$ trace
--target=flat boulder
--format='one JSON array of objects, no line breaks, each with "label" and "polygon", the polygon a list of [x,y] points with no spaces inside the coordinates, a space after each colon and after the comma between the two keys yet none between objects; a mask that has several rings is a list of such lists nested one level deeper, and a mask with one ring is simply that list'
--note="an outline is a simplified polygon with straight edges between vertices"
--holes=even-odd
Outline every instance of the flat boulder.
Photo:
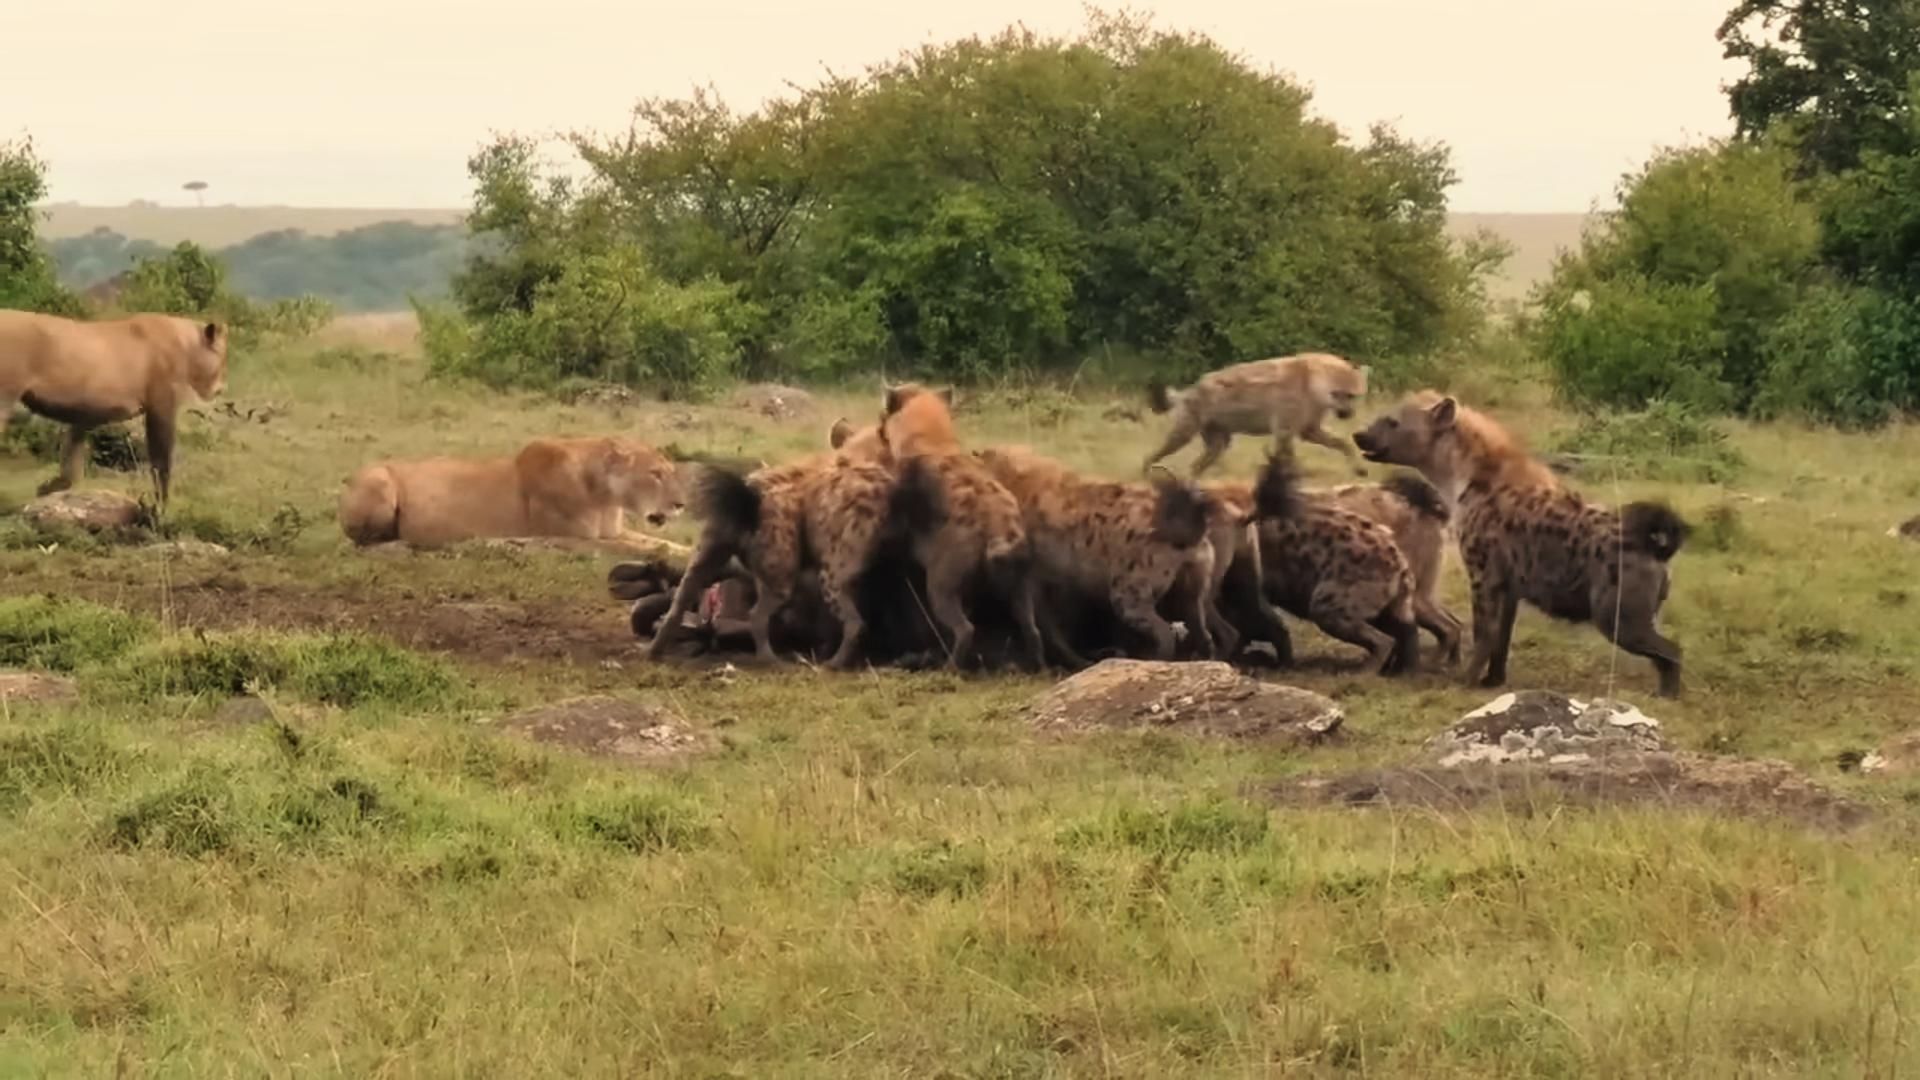
[{"label": "flat boulder", "polygon": [[1345,717],[1337,702],[1307,690],[1253,679],[1223,662],[1159,662],[1116,658],[1105,660],[1066,679],[1040,695],[1029,708],[1030,719],[1040,729],[1064,733],[1110,730],[1175,730],[1228,738],[1312,743],[1336,735]]},{"label": "flat boulder", "polygon": [[1602,700],[1591,702],[1548,691],[1529,690],[1503,694],[1467,715],[1426,742],[1438,766],[1451,767],[1463,764],[1541,761],[1556,763],[1610,756],[1622,752],[1653,752],[1667,749],[1658,722],[1629,705]]},{"label": "flat boulder", "polygon": [[25,505],[22,515],[36,528],[46,529],[63,527],[76,528],[91,532],[102,532],[133,527],[147,516],[140,503],[124,494],[101,490],[70,490],[37,497]]},{"label": "flat boulder", "polygon": [[37,672],[0,670],[0,705],[65,702],[77,699],[78,691],[73,680],[60,676]]},{"label": "flat boulder", "polygon": [[656,706],[604,695],[587,695],[529,709],[508,716],[500,726],[530,740],[587,754],[645,764],[659,763],[709,752],[716,747],[713,739]]}]

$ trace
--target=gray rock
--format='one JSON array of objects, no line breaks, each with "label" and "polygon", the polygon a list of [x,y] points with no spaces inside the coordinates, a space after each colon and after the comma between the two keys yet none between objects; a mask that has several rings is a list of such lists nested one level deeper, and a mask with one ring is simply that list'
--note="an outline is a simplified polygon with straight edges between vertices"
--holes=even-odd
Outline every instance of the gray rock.
[{"label": "gray rock", "polygon": [[1893,538],[1902,538],[1914,541],[1920,541],[1920,516],[1916,516],[1890,528],[1887,535]]},{"label": "gray rock", "polygon": [[1170,663],[1111,658],[1067,678],[1038,697],[1029,709],[1032,722],[1039,728],[1065,732],[1140,729],[1182,730],[1231,738],[1313,742],[1336,734],[1345,717],[1337,702],[1308,690],[1258,681],[1219,661]]}]

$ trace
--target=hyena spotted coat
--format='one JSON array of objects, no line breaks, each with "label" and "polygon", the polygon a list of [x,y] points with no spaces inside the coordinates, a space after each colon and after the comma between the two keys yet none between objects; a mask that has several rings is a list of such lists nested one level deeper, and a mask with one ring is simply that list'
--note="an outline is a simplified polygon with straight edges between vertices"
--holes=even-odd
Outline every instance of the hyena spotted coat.
[{"label": "hyena spotted coat", "polygon": [[1199,436],[1204,448],[1191,472],[1196,478],[1219,461],[1235,434],[1270,436],[1275,454],[1291,456],[1291,439],[1298,438],[1344,453],[1357,472],[1364,473],[1350,444],[1322,428],[1328,413],[1348,420],[1367,388],[1367,370],[1333,354],[1313,353],[1236,364],[1207,374],[1184,391],[1174,392],[1157,382],[1149,386],[1149,401],[1156,412],[1172,413],[1172,425],[1160,446],[1144,460],[1148,469]]},{"label": "hyena spotted coat", "polygon": [[1558,619],[1591,622],[1609,641],[1654,663],[1662,696],[1677,697],[1681,691],[1681,648],[1657,630],[1656,620],[1671,588],[1668,564],[1686,538],[1689,527],[1669,506],[1639,501],[1612,511],[1569,490],[1494,420],[1431,390],[1414,394],[1353,437],[1357,448],[1371,461],[1415,467],[1455,502],[1460,551],[1471,583],[1474,648],[1465,676],[1489,688],[1505,684],[1514,619],[1523,600]]},{"label": "hyena spotted coat", "polygon": [[[1083,479],[1062,464],[1020,447],[995,447],[973,452],[1019,502],[1038,573],[1047,587],[1107,603],[1124,623],[1152,639],[1154,659],[1172,660],[1177,642],[1171,625],[1158,612],[1162,600],[1184,576],[1186,608],[1179,616],[1196,640],[1198,655],[1211,658],[1214,648],[1207,616],[1214,576],[1214,551],[1210,539],[1213,505],[1202,492],[1168,475],[1156,477],[1152,486]],[[1079,668],[1087,664],[1043,606],[1038,621],[1043,637],[1064,662]]]}]

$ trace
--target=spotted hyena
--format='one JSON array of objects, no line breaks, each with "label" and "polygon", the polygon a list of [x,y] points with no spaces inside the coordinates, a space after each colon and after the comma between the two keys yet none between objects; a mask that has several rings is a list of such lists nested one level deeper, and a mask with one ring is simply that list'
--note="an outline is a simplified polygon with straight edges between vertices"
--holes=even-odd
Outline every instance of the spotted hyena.
[{"label": "spotted hyena", "polygon": [[1415,581],[1414,611],[1417,623],[1435,637],[1447,665],[1458,665],[1465,624],[1439,599],[1438,589],[1445,559],[1451,512],[1439,490],[1416,474],[1400,473],[1377,484],[1349,484],[1327,489],[1306,489],[1305,495],[1368,518],[1388,528],[1411,566]]},{"label": "spotted hyena", "polygon": [[820,598],[840,623],[840,643],[827,666],[845,669],[858,655],[866,623],[857,600],[857,583],[876,556],[894,520],[895,477],[889,468],[832,455],[815,455],[801,461],[757,470],[750,474],[714,467],[703,469],[696,484],[694,510],[705,523],[699,543],[647,653],[658,657],[679,631],[684,616],[724,574],[733,559],[739,559],[754,580],[754,601],[748,617],[758,657],[774,660],[771,631],[775,617],[795,596],[804,570],[818,568]]},{"label": "spotted hyena", "polygon": [[1007,602],[1029,662],[1036,670],[1045,666],[1044,646],[1035,619],[1035,591],[1031,576],[1031,551],[1019,503],[978,459],[961,447],[950,412],[951,393],[907,384],[887,389],[879,432],[884,456],[893,462],[898,486],[895,505],[912,544],[914,558],[924,567],[929,608],[949,635],[949,666],[971,665],[975,656],[975,622],[969,615],[967,599],[971,588],[983,582]]},{"label": "spotted hyena", "polygon": [[[1172,659],[1177,645],[1173,628],[1159,612],[1160,604],[1185,575],[1187,609],[1179,613],[1200,655],[1211,657],[1213,648],[1207,616],[1214,557],[1210,536],[1214,506],[1205,494],[1167,474],[1157,475],[1152,485],[1097,481],[1078,476],[1064,465],[1021,447],[995,447],[975,451],[975,455],[1018,501],[1039,576],[1049,590],[1110,608],[1124,624],[1152,639],[1154,659]],[[1044,638],[1064,662],[1079,668],[1088,663],[1061,631],[1045,605],[1037,618]]]},{"label": "spotted hyena", "polygon": [[[1418,628],[1414,617],[1414,574],[1389,529],[1365,517],[1302,495],[1290,460],[1278,455],[1270,458],[1253,489],[1259,535],[1261,590],[1272,604],[1312,623],[1334,638],[1367,649],[1372,671],[1398,675],[1418,668]],[[1247,641],[1269,640],[1282,664],[1292,663],[1291,642],[1283,624],[1267,627],[1256,623],[1242,627]]]},{"label": "spotted hyena", "polygon": [[1414,394],[1353,437],[1357,448],[1371,461],[1415,467],[1455,502],[1460,551],[1471,583],[1474,648],[1465,675],[1488,687],[1504,685],[1513,624],[1522,599],[1560,620],[1589,621],[1624,650],[1654,662],[1662,696],[1678,696],[1681,689],[1681,648],[1658,631],[1655,621],[1671,587],[1668,563],[1680,548],[1690,528],[1670,507],[1658,502],[1633,502],[1616,511],[1591,503],[1567,488],[1493,419],[1431,390]]},{"label": "spotted hyena", "polygon": [[1235,433],[1271,436],[1276,454],[1289,455],[1291,440],[1295,437],[1345,453],[1357,472],[1365,474],[1348,442],[1322,429],[1327,414],[1349,419],[1367,388],[1367,370],[1332,354],[1311,353],[1243,363],[1207,374],[1184,391],[1174,392],[1157,382],[1149,386],[1149,401],[1156,412],[1172,413],[1172,425],[1163,442],[1144,462],[1147,468],[1179,450],[1197,436],[1202,439],[1204,449],[1191,470],[1196,477],[1214,465],[1227,450]]}]

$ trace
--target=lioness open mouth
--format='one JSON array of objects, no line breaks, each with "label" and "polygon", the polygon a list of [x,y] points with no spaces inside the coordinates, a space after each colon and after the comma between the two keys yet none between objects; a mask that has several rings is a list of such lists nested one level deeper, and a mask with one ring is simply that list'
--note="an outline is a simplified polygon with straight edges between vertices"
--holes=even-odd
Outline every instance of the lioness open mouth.
[{"label": "lioness open mouth", "polygon": [[644,518],[649,524],[657,527],[663,525],[667,522],[667,517],[665,513],[658,511],[651,511]]}]

